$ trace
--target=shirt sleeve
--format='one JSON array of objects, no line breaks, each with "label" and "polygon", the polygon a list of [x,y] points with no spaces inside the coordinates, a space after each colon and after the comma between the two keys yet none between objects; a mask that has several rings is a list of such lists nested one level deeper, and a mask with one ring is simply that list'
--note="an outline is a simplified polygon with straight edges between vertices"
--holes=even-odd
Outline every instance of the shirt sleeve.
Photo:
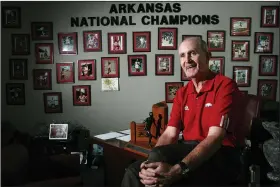
[{"label": "shirt sleeve", "polygon": [[168,126],[172,126],[177,128],[180,129],[181,129],[181,118],[182,102],[182,95],[183,87],[181,88],[177,91],[173,101],[173,104],[171,112],[170,117],[168,124]]}]

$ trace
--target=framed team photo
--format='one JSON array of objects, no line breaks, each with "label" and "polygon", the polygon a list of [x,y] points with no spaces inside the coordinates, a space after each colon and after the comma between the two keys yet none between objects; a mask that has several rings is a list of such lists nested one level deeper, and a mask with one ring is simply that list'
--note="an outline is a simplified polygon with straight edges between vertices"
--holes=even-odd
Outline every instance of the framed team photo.
[{"label": "framed team photo", "polygon": [[173,103],[173,101],[176,95],[176,93],[178,89],[184,86],[184,83],[182,82],[166,82],[165,85],[165,99],[166,103]]},{"label": "framed team photo", "polygon": [[10,65],[9,69],[10,73],[10,80],[28,80],[28,68],[27,61],[29,60],[25,59],[10,59],[10,64],[8,65]]},{"label": "framed team photo", "polygon": [[35,50],[36,64],[53,64],[54,52],[53,52],[54,50],[53,43],[36,43],[35,46]]},{"label": "framed team photo", "polygon": [[32,40],[53,40],[53,23],[51,22],[32,22],[31,25],[31,34]]},{"label": "framed team photo", "polygon": [[52,90],[52,69],[34,69],[33,72],[33,86],[34,90]]},{"label": "framed team photo", "polygon": [[119,78],[119,57],[101,57],[101,77],[104,78]]},{"label": "framed team photo", "polygon": [[61,113],[63,112],[62,97],[62,92],[46,92],[48,93],[43,93],[44,103],[44,107],[45,113]]},{"label": "framed team photo", "polygon": [[21,26],[21,8],[19,7],[2,7],[2,28],[20,28]]},{"label": "framed team photo", "polygon": [[91,86],[89,85],[76,85],[72,87],[73,97],[73,105],[76,106],[90,106],[91,104]]},{"label": "framed team photo", "polygon": [[6,99],[7,105],[25,105],[25,87],[24,83],[7,83],[6,86]]},{"label": "framed team photo", "polygon": [[258,86],[257,95],[263,98],[264,99],[270,100],[274,100],[275,102],[276,98],[278,82],[276,79],[258,79]]},{"label": "framed team photo", "polygon": [[177,38],[178,29],[176,28],[158,28],[158,50],[176,50],[177,48]]},{"label": "framed team photo", "polygon": [[189,81],[192,80],[188,78],[182,68],[180,66],[180,73],[181,81]]},{"label": "framed team photo", "polygon": [[172,54],[156,54],[155,57],[155,74],[158,75],[163,75],[165,76],[170,75],[174,75],[174,55]]},{"label": "framed team photo", "polygon": [[133,52],[150,52],[151,50],[151,32],[147,31],[143,32],[133,32]]},{"label": "framed team photo", "polygon": [[255,45],[254,52],[257,53],[273,53],[273,38],[274,34],[271,32],[255,32]]},{"label": "framed team photo", "polygon": [[67,140],[68,136],[68,124],[50,124],[49,131],[49,140]]},{"label": "framed team photo", "polygon": [[94,59],[90,59],[86,60],[78,60],[78,80],[96,80],[96,60]]},{"label": "framed team photo", "polygon": [[261,27],[279,27],[279,6],[262,6],[261,9]]},{"label": "framed team photo", "polygon": [[100,30],[94,30],[90,31],[83,31],[83,38],[84,52],[101,52],[102,50],[102,31]]},{"label": "framed team photo", "polygon": [[249,61],[250,59],[250,41],[248,40],[232,40],[232,51],[231,60],[234,61]]},{"label": "framed team photo", "polygon": [[56,71],[57,83],[73,83],[75,82],[74,73],[74,63],[72,62],[64,62],[62,63],[56,63]]},{"label": "framed team photo", "polygon": [[213,72],[217,74],[219,74],[224,75],[224,71],[225,57],[220,57],[216,56],[218,57],[211,57],[209,60],[209,69]]},{"label": "framed team photo", "polygon": [[13,34],[11,35],[12,37],[12,55],[29,55],[30,53],[30,35],[28,34]]},{"label": "framed team photo", "polygon": [[251,83],[251,66],[233,66],[233,80],[235,80],[239,88],[240,87],[250,87]]},{"label": "framed team photo", "polygon": [[146,55],[128,55],[128,75],[131,76],[146,76],[147,74],[147,63],[146,59],[147,59]]},{"label": "framed team photo", "polygon": [[126,54],[127,52],[127,34],[124,32],[120,32],[122,33],[108,33],[108,54]]},{"label": "framed team photo", "polygon": [[71,32],[69,33],[58,33],[58,40],[59,54],[64,55],[76,55],[78,54],[77,43],[77,32]]},{"label": "framed team photo", "polygon": [[231,17],[230,20],[230,36],[251,36],[251,18],[249,17]]},{"label": "framed team photo", "polygon": [[225,31],[213,30],[208,30],[207,33],[207,41],[208,49],[210,52],[221,51],[225,51]]},{"label": "framed team photo", "polygon": [[260,55],[259,58],[259,76],[277,76],[278,72],[278,56],[276,55]]},{"label": "framed team photo", "polygon": [[186,39],[186,38],[199,37],[202,41],[202,35],[182,35],[182,41]]}]

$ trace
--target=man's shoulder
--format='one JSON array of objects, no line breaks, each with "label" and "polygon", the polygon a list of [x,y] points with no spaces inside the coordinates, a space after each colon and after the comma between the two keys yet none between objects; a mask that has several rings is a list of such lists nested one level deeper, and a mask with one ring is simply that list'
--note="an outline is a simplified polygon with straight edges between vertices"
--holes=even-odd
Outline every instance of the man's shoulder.
[{"label": "man's shoulder", "polygon": [[215,79],[215,84],[220,85],[220,84],[225,85],[231,84],[235,86],[236,86],[236,82],[232,79],[224,75],[218,74],[217,74],[214,79]]}]

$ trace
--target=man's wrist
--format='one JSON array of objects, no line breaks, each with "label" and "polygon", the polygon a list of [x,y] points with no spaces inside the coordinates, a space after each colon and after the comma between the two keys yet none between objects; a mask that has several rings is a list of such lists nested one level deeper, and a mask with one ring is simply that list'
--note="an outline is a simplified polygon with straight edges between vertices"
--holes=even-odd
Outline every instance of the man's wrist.
[{"label": "man's wrist", "polygon": [[176,164],[177,165],[178,165],[180,173],[180,174],[182,177],[186,177],[188,174],[190,170],[188,166],[185,162],[181,161]]}]

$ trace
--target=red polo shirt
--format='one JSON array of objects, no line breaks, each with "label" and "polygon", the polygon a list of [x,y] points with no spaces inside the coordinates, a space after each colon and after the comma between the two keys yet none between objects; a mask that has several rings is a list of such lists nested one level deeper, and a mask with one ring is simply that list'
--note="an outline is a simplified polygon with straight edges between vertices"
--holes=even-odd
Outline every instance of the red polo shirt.
[{"label": "red polo shirt", "polygon": [[187,85],[179,89],[176,94],[173,105],[168,126],[173,126],[181,129],[180,124],[182,121],[184,126],[183,135],[185,140],[194,140],[201,141],[207,137],[209,129],[212,125],[226,129],[226,136],[223,141],[223,145],[235,147],[237,145],[244,145],[244,137],[238,129],[242,129],[237,125],[241,125],[240,118],[241,120],[241,111],[238,105],[241,104],[243,96],[239,90],[236,83],[231,79],[222,75],[212,74],[210,79],[206,81],[199,93],[197,93],[192,81],[189,81]]}]

